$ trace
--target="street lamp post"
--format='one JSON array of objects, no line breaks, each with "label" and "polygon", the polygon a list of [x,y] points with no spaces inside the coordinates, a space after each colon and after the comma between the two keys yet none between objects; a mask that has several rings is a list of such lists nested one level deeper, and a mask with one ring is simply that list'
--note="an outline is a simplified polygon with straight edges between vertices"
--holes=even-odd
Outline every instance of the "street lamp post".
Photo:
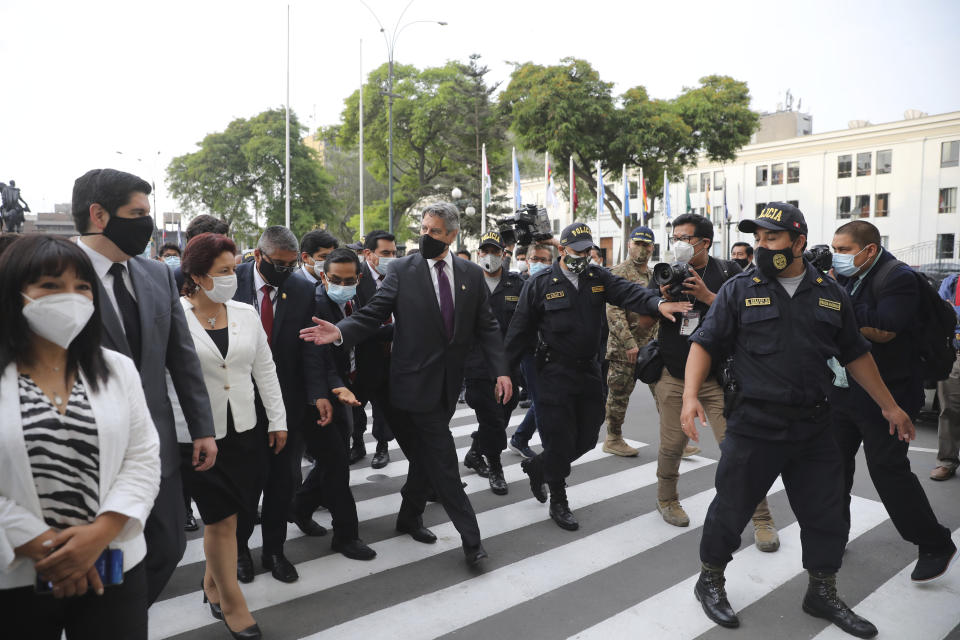
[{"label": "street lamp post", "polygon": [[392,110],[394,98],[398,97],[393,92],[393,80],[394,52],[396,41],[402,30],[411,25],[421,23],[429,23],[446,26],[448,22],[431,20],[418,20],[400,25],[404,15],[414,1],[410,0],[399,17],[391,35],[389,35],[376,14],[364,0],[360,0],[377,22],[386,42],[388,57],[388,87],[386,92],[381,91],[381,95],[385,95],[388,99],[388,217],[389,231],[392,235],[394,228],[393,185],[393,125]]}]

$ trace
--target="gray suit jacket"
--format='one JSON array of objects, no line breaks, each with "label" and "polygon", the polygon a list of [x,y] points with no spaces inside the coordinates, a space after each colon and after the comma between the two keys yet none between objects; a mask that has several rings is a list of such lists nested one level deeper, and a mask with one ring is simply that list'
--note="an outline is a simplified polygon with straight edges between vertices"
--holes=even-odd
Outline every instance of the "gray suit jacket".
[{"label": "gray suit jacket", "polygon": [[[142,345],[140,376],[148,407],[159,437],[162,475],[167,476],[179,471],[179,457],[173,411],[167,392],[165,371],[169,371],[192,438],[215,437],[215,431],[211,409],[199,362],[171,270],[162,262],[136,257],[127,262],[136,296],[141,325]],[[103,346],[131,357],[130,348],[126,340],[119,314],[110,302],[103,285],[99,282],[99,298],[104,327]]]}]

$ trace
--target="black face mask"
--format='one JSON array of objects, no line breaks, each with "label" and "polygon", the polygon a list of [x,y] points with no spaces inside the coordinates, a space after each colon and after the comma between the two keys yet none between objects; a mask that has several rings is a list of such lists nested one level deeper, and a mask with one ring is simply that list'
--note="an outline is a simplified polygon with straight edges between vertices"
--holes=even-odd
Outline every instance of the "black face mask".
[{"label": "black face mask", "polygon": [[[133,218],[122,218],[112,215],[101,234],[110,240],[125,254],[132,257],[142,254],[146,248],[155,230],[153,218],[149,216],[144,216]],[[96,235],[95,232],[83,235]]]},{"label": "black face mask", "polygon": [[770,250],[763,247],[758,247],[755,252],[757,268],[768,278],[775,278],[779,276],[781,272],[788,268],[795,258],[792,252],[792,247],[788,247],[780,250]]},{"label": "black face mask", "polygon": [[292,271],[279,271],[274,264],[270,262],[264,257],[262,257],[258,267],[261,275],[267,283],[274,287],[280,288],[292,273]]},{"label": "black face mask", "polygon": [[738,264],[741,268],[742,269],[746,269],[749,264],[749,260],[745,258],[734,258],[733,261]]},{"label": "black face mask", "polygon": [[420,252],[426,259],[434,259],[444,253],[448,246],[447,244],[429,235],[425,234],[420,236],[418,244]]}]

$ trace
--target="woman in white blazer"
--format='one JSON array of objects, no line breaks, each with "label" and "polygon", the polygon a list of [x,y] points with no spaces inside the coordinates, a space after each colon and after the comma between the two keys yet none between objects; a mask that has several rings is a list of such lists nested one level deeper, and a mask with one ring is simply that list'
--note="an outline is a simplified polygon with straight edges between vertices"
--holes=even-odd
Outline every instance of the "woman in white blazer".
[{"label": "woman in white blazer", "polygon": [[[192,470],[192,444],[181,445],[181,467],[186,486],[196,503],[205,525],[204,544],[207,566],[202,586],[205,602],[209,600],[212,615],[223,620],[235,638],[260,638],[260,631],[248,609],[237,579],[237,557],[236,534],[237,514],[245,505],[256,501],[256,470],[265,445],[279,453],[286,441],[286,415],[272,354],[258,314],[252,306],[232,300],[237,287],[234,243],[224,235],[205,233],[192,238],[185,249],[181,264],[184,280],[182,303],[200,362],[213,413],[218,449],[216,465],[208,471],[199,472]],[[254,429],[257,419],[254,401],[254,381],[269,422],[267,444],[262,441],[262,432]]]},{"label": "woman in white blazer", "polygon": [[[86,255],[74,244],[62,239],[38,234],[16,240],[0,258],[0,434],[0,610],[4,611],[2,627],[4,637],[58,640],[65,630],[67,638],[147,638],[147,593],[143,528],[157,495],[160,479],[159,440],[146,405],[140,379],[132,359],[100,347],[101,326],[96,274]],[[97,562],[105,550],[114,561],[98,572]]]}]

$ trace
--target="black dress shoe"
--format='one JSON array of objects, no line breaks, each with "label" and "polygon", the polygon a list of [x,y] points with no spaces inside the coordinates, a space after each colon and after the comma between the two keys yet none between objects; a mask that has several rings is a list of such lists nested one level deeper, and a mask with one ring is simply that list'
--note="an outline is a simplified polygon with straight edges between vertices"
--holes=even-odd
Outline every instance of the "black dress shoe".
[{"label": "black dress shoe", "polygon": [[343,541],[334,536],[331,543],[331,549],[341,554],[350,559],[367,561],[375,558],[378,554],[361,540],[357,539]]},{"label": "black dress shoe", "polygon": [[297,581],[299,577],[298,573],[293,564],[288,561],[282,553],[275,553],[271,554],[264,554],[262,557],[262,563],[265,569],[270,570],[273,577],[279,581],[286,583],[291,583]]},{"label": "black dress shoe", "polygon": [[436,542],[437,538],[433,532],[423,526],[422,523],[418,524],[410,524],[397,522],[396,529],[398,532],[408,534],[416,541],[427,544],[432,544]]},{"label": "black dress shoe", "polygon": [[195,517],[191,511],[187,512],[184,525],[184,531],[189,532],[193,532],[198,530],[199,526]]},{"label": "black dress shoe", "polygon": [[579,524],[569,508],[566,499],[560,500],[551,499],[549,510],[549,515],[559,527],[569,531],[574,531],[579,528]]},{"label": "black dress shoe", "polygon": [[725,581],[723,571],[704,565],[694,591],[696,599],[700,602],[707,617],[718,625],[728,628],[739,628],[739,619],[729,603],[724,587]]},{"label": "black dress shoe", "polygon": [[238,581],[242,583],[251,583],[254,579],[255,571],[254,573],[253,561],[249,549],[242,549],[238,551],[237,568],[237,573]]},{"label": "black dress shoe", "polygon": [[205,579],[201,578],[201,591],[203,595],[203,602],[209,604],[210,611],[212,616],[217,619],[222,620],[224,619],[221,606],[217,603],[209,602],[205,590],[204,584],[204,580]]},{"label": "black dress shoe", "polygon": [[497,495],[506,495],[508,492],[508,485],[505,480],[502,466],[499,460],[495,460],[491,459],[489,465],[489,476],[488,478],[490,487],[493,493]]},{"label": "black dress shoe", "polygon": [[386,466],[390,461],[390,457],[388,449],[389,443],[385,441],[378,441],[375,454],[372,459],[371,463],[371,467],[375,469],[380,469]]},{"label": "black dress shoe", "polygon": [[538,458],[526,459],[521,462],[521,469],[528,475],[530,483],[531,490],[534,496],[540,503],[546,503],[548,496],[546,484],[543,474],[541,464]]},{"label": "black dress shoe", "polygon": [[811,571],[808,588],[803,601],[802,607],[805,612],[812,616],[828,620],[847,633],[860,638],[873,638],[878,634],[878,630],[872,623],[857,615],[838,597],[836,589],[836,575],[824,572]]},{"label": "black dress shoe", "polygon": [[464,466],[475,471],[479,476],[485,478],[489,477],[489,469],[487,464],[482,455],[473,448],[471,448],[467,453],[463,461]]},{"label": "black dress shoe", "polygon": [[351,465],[358,461],[366,456],[366,450],[365,443],[361,440],[355,440],[348,453],[348,460]]},{"label": "black dress shoe", "polygon": [[476,566],[484,559],[488,558],[488,554],[480,544],[473,546],[464,545],[463,548],[467,565],[472,567]]},{"label": "black dress shoe", "polygon": [[260,640],[262,637],[262,633],[257,624],[252,625],[249,627],[240,631],[235,631],[230,628],[225,619],[224,618],[224,623],[232,637],[238,640]]},{"label": "black dress shoe", "polygon": [[327,529],[308,516],[309,517],[294,517],[293,522],[305,535],[313,537],[319,537],[327,535]]}]

